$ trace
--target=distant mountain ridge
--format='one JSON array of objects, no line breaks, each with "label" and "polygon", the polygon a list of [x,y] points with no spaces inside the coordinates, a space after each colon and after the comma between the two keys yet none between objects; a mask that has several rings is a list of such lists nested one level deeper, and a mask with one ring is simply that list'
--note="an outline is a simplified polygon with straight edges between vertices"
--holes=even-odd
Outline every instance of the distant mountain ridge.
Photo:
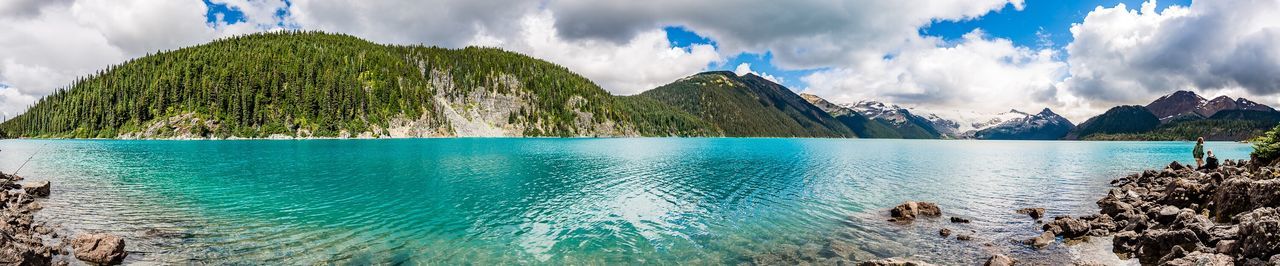
[{"label": "distant mountain ridge", "polygon": [[1209,100],[1189,91],[1178,91],[1158,98],[1146,106],[1118,106],[1079,125],[1077,129],[1068,135],[1066,139],[1121,140],[1192,140],[1198,137],[1204,137],[1210,140],[1244,140],[1258,135],[1280,122],[1280,113],[1271,107],[1242,98],[1233,99],[1227,96],[1220,96]]},{"label": "distant mountain ridge", "polygon": [[1243,98],[1233,99],[1225,95],[1208,100],[1191,91],[1176,91],[1176,92],[1163,96],[1149,103],[1146,107],[1163,122],[1167,122],[1189,116],[1200,118],[1208,118],[1221,111],[1230,110],[1269,111],[1276,111],[1272,108]]},{"label": "distant mountain ridge", "polygon": [[877,101],[865,100],[854,103],[833,104],[817,96],[802,94],[805,99],[819,106],[828,106],[823,109],[834,115],[858,114],[876,123],[893,130],[899,138],[992,139],[1027,140],[1059,139],[1065,136],[1075,126],[1070,121],[1046,108],[1037,114],[1030,114],[1015,110],[993,115],[984,115],[971,112],[966,114],[954,113],[949,114],[927,113],[916,113],[919,111]]}]

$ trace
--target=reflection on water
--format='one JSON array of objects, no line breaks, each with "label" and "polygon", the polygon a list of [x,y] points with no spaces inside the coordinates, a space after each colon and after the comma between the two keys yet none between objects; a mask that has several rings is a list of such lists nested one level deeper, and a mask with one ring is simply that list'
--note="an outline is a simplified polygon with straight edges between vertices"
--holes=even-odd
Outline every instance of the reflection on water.
[{"label": "reflection on water", "polygon": [[[1089,214],[1111,178],[1188,157],[1190,143],[849,140],[827,139],[422,139],[414,140],[216,141],[0,141],[0,170],[12,171],[33,152],[42,150],[20,175],[54,181],[53,194],[37,217],[62,222],[64,234],[86,231],[108,231],[127,236],[132,262],[187,263],[191,262],[390,263],[653,263],[676,262],[703,263],[779,262],[820,257],[828,245],[849,244],[857,259],[907,256],[942,264],[975,264],[995,251],[1032,261],[1083,260],[1116,264],[1106,239],[1094,239],[1087,243],[1034,250],[1010,243],[1036,235],[1037,223],[1012,211],[1024,207],[1046,207],[1049,216]],[[885,210],[907,199],[939,202],[946,215],[971,218],[970,225],[925,220],[906,226],[885,222]],[[1246,144],[1209,143],[1219,158],[1245,158],[1250,149]],[[975,236],[973,241],[944,240],[936,234],[940,227]]]}]

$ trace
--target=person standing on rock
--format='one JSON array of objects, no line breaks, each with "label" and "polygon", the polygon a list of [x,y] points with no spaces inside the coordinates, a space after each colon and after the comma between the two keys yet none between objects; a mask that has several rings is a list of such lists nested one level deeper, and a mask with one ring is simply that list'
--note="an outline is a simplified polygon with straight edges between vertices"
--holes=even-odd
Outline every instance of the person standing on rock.
[{"label": "person standing on rock", "polygon": [[1199,137],[1195,146],[1192,152],[1192,154],[1196,162],[1197,169],[1202,168],[1204,163],[1203,159],[1205,154],[1203,145],[1204,143],[1204,137]]}]

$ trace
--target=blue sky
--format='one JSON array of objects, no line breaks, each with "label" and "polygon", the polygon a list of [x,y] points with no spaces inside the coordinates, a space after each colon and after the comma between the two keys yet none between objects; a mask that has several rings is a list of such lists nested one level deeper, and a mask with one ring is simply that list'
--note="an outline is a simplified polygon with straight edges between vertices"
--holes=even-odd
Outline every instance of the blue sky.
[{"label": "blue sky", "polygon": [[[1098,0],[1076,1],[1042,0],[1028,0],[1021,11],[1009,5],[999,11],[990,13],[975,19],[960,21],[937,21],[926,27],[920,29],[921,35],[940,37],[950,42],[960,39],[963,35],[977,29],[981,29],[991,38],[1010,39],[1015,45],[1033,48],[1052,48],[1060,51],[1073,40],[1069,30],[1072,24],[1082,21],[1087,14],[1098,6],[1113,7],[1123,2],[1129,9],[1137,9],[1144,2],[1140,0]],[[743,53],[731,57],[723,64],[712,64],[708,67],[713,70],[733,70],[742,63],[748,63],[754,71],[761,72],[781,78],[785,85],[794,89],[805,88],[800,78],[822,69],[785,70],[775,67],[771,62],[772,55],[766,52],[765,54]],[[664,28],[671,43],[678,47],[688,47],[694,44],[710,44],[715,45],[715,41],[699,35],[682,27],[672,26]],[[1191,0],[1165,0],[1157,2],[1157,10],[1162,10],[1171,5],[1190,6]]]}]

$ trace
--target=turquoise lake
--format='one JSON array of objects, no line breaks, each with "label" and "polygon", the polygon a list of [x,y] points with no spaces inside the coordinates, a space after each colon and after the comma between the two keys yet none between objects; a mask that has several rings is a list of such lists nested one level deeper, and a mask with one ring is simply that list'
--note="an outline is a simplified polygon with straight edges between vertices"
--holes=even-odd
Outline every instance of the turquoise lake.
[{"label": "turquoise lake", "polygon": [[[636,139],[469,139],[166,141],[85,140],[0,140],[0,170],[10,173],[34,153],[38,153],[18,174],[30,180],[51,180],[54,189],[36,218],[61,224],[60,235],[97,230],[123,235],[128,241],[128,263],[305,264],[725,264],[820,258],[827,244],[840,241],[855,246],[857,259],[907,257],[940,264],[978,264],[993,252],[1042,263],[1077,261],[1118,264],[1107,238],[1066,245],[1060,241],[1040,251],[1011,242],[1037,236],[1039,224],[1014,210],[1025,207],[1047,207],[1049,216],[1096,213],[1095,201],[1107,191],[1109,180],[1176,161],[1190,162],[1191,142],[1081,142],[705,138],[640,138]],[[903,225],[887,222],[887,209],[907,200],[938,202],[945,217]],[[1213,142],[1206,145],[1222,159],[1248,158],[1248,144]],[[940,238],[936,232],[943,227],[975,237],[971,242]],[[954,215],[974,220],[968,224],[953,224],[943,220]]]}]

